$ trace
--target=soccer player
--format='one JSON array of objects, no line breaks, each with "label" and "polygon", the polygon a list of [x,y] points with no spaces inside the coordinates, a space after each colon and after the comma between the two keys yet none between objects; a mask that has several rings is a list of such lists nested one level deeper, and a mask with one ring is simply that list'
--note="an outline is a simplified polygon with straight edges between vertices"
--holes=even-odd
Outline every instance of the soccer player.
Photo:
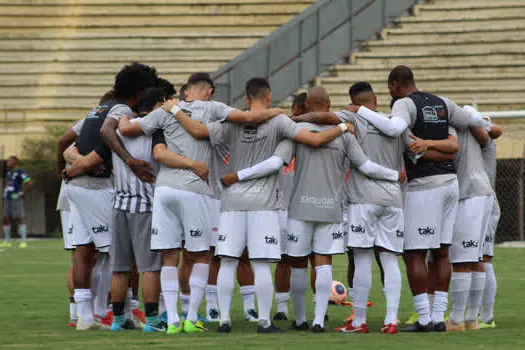
[{"label": "soccer player", "polygon": [[[450,250],[450,258],[453,268],[450,290],[453,310],[446,324],[448,331],[454,331],[475,330],[479,329],[477,321],[482,299],[485,282],[484,266],[482,262],[482,246],[485,239],[486,228],[490,220],[493,203],[493,192],[489,177],[486,172],[480,145],[484,145],[488,142],[489,134],[484,127],[458,130],[458,136],[459,150],[454,160],[457,170],[459,186],[459,199],[452,243]],[[472,113],[479,113],[471,107],[463,108]]]},{"label": "soccer player", "polygon": [[[279,206],[277,173],[249,181],[236,184],[239,179],[236,171],[223,177],[223,183],[230,186],[223,191],[221,198],[222,202],[220,232],[216,254],[222,257],[218,280],[221,321],[219,332],[231,332],[230,308],[234,284],[233,275],[239,259],[246,247],[254,268],[255,276],[255,286],[259,310],[259,333],[272,333],[281,331],[270,322],[270,313],[273,296],[273,289],[269,261],[280,261],[280,236],[277,210]],[[286,116],[280,115],[260,125],[251,123],[243,125],[216,122],[206,125],[200,123],[174,108],[172,112],[180,123],[194,136],[199,139],[209,138],[212,144],[216,146],[227,144],[231,147],[228,166],[232,169],[245,169],[253,166],[273,155],[280,141],[286,138],[318,147],[332,140],[348,129],[346,124],[318,133],[313,133],[297,127],[295,123]],[[249,105],[252,112],[266,112],[271,100],[271,90],[266,78],[252,78],[247,82],[245,102]],[[284,164],[282,157],[278,169]]]},{"label": "soccer player", "polygon": [[31,179],[23,169],[19,168],[19,159],[15,156],[10,156],[7,161],[7,166],[8,170],[6,176],[4,188],[4,203],[3,224],[3,228],[5,240],[0,247],[11,247],[11,228],[13,221],[18,227],[18,233],[21,238],[20,248],[27,248],[27,226],[24,221],[25,219],[24,194],[32,188],[32,183]]},{"label": "soccer player", "polygon": [[[500,208],[495,191],[496,189],[496,172],[497,168],[496,149],[495,139],[501,136],[502,129],[493,124],[491,125],[488,143],[482,146],[482,154],[486,172],[489,178],[494,193],[494,197],[490,221],[487,228],[483,245],[483,259],[485,274],[485,286],[482,299],[482,305],[479,317],[479,328],[495,328],[496,324],[494,320],[494,303],[497,284],[492,263],[494,252],[495,236],[500,216]],[[489,118],[487,122],[491,122]]]},{"label": "soccer player", "polygon": [[293,116],[297,116],[305,114],[309,111],[308,110],[306,103],[307,97],[307,92],[302,92],[304,93],[300,93],[295,96],[294,97],[292,104],[292,114]]},{"label": "soccer player", "polygon": [[[383,265],[388,264],[389,279],[386,283],[385,290],[387,298],[387,317],[383,329],[395,327],[401,289],[401,278],[395,253],[402,252],[402,240],[403,218],[401,206],[401,192],[399,184],[390,181],[403,180],[402,170],[404,145],[402,139],[384,138],[365,121],[347,111],[338,112],[334,115],[328,113],[330,101],[322,87],[311,88],[308,94],[307,105],[313,116],[327,114],[338,119],[354,122],[358,137],[372,159],[397,171],[380,168],[382,177],[371,171],[370,166],[379,166],[369,161],[354,137],[347,136],[343,137],[349,139],[346,144],[342,142],[338,145],[337,140],[318,150],[298,146],[295,190],[291,201],[288,230],[287,254],[295,257],[309,253],[301,243],[305,231],[313,236],[313,250],[318,277],[316,281],[316,315],[313,331],[322,331],[324,315],[331,287],[331,275],[328,283],[321,283],[321,272],[331,265],[331,260],[327,256],[344,253],[343,229],[340,225],[342,214],[341,206],[327,205],[326,201],[336,197],[336,203],[344,200],[339,195],[343,188],[346,166],[344,159],[345,153],[351,162],[350,193],[351,202],[348,209],[348,219],[350,227],[348,234],[348,245],[354,249],[356,268],[354,291],[354,308],[356,316],[353,325],[349,324],[339,330],[345,332],[369,332],[366,323],[366,308],[371,282],[371,266],[374,246],[383,247],[381,257]],[[375,96],[368,83],[354,85],[351,90],[352,98],[374,109],[376,104]],[[296,296],[292,291],[297,317],[301,316],[295,326],[300,328],[304,321],[304,304],[301,308],[295,303]],[[321,176],[314,177],[315,169],[333,169],[334,173],[325,179]],[[294,290],[294,279],[300,270],[292,269],[292,290]],[[335,150],[342,152],[336,158]],[[303,203],[305,198],[312,199],[307,203]],[[371,179],[366,176],[372,176],[378,180]],[[311,182],[315,181],[316,185],[312,187]],[[339,221],[327,221],[331,218]],[[327,237],[330,232],[333,239]],[[327,300],[319,300],[324,296]]]},{"label": "soccer player", "polygon": [[[91,111],[85,119],[82,128],[77,144],[78,150],[83,157],[74,162],[70,168],[63,170],[64,178],[68,180],[68,198],[72,214],[73,242],[76,247],[75,254],[74,274],[75,296],[79,317],[77,324],[77,330],[101,329],[103,325],[95,320],[92,310],[91,301],[92,297],[90,287],[92,260],[96,248],[100,251],[99,260],[103,259],[108,262],[103,269],[104,280],[111,277],[109,269],[109,258],[108,254],[111,243],[112,226],[111,221],[113,194],[113,185],[111,159],[111,151],[101,137],[101,127],[106,119],[114,119],[110,116],[132,115],[132,108],[136,107],[140,93],[145,89],[155,85],[157,77],[156,72],[153,68],[135,63],[123,68],[116,76],[114,87],[114,100]],[[128,154],[127,164],[136,172],[150,174],[143,161],[136,161]],[[121,146],[120,140],[115,141]]]},{"label": "soccer player", "polygon": [[[211,218],[210,213],[213,209],[213,189],[207,181],[184,169],[172,169],[161,165],[155,189],[152,225],[152,250],[163,250],[163,266],[161,272],[161,286],[167,307],[168,321],[168,334],[176,334],[182,331],[194,333],[206,331],[198,318],[197,312],[206,288],[209,270],[209,253],[212,235]],[[241,111],[215,101],[209,101],[214,91],[213,83],[207,74],[195,73],[188,81],[188,102],[178,107],[174,101],[167,101],[165,108],[176,110],[174,114],[184,116],[199,124],[216,121],[251,122],[262,122],[280,113],[280,109],[251,112]],[[212,148],[209,141],[195,140],[171,114],[162,109],[158,109],[142,120],[135,127],[129,125],[129,133],[137,135],[144,133],[149,136],[159,129],[164,132],[169,150],[191,159],[209,164],[212,159]],[[183,239],[193,267],[189,281],[191,292],[187,319],[181,324],[177,308],[179,285],[178,268],[181,248]],[[122,118],[121,127],[127,127],[126,118]],[[181,107],[191,114],[191,118],[181,111]]]}]

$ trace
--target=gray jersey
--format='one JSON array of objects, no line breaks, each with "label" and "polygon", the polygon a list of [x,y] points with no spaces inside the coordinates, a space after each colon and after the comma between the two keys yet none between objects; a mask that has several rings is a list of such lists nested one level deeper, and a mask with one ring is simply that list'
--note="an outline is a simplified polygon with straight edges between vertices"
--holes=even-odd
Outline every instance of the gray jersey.
[{"label": "gray jersey", "polygon": [[279,176],[279,188],[281,201],[280,210],[288,210],[293,190],[294,181],[295,161],[293,157],[293,142],[290,140],[282,140],[278,146],[274,154],[282,159],[285,164],[280,171]]},{"label": "gray jersey", "polygon": [[[288,214],[290,218],[297,220],[308,221],[338,223],[342,221],[342,208],[344,197],[343,185],[347,167],[345,162],[348,158],[352,166],[359,167],[368,160],[352,133],[347,133],[320,148],[315,148],[300,144],[296,144],[296,164],[294,188]],[[298,126],[317,132],[331,128],[333,126],[323,126],[301,122]]]},{"label": "gray jersey", "polygon": [[459,147],[459,151],[456,153],[455,160],[459,185],[459,198],[462,199],[476,196],[489,195],[493,193],[489,178],[486,172],[480,145],[470,131],[467,128],[466,130],[457,131]]},{"label": "gray jersey", "polygon": [[[157,130],[163,130],[168,149],[183,156],[196,161],[203,162],[209,165],[212,159],[212,149],[209,140],[197,140],[190,135],[180,124],[173,115],[159,108],[140,120],[139,122],[142,129],[146,135],[151,136]],[[190,170],[184,169],[169,168],[161,164],[157,178],[156,185],[162,185],[171,187],[176,189],[205,194],[212,195],[212,189],[207,182],[196,175]],[[227,118],[231,108],[217,102],[209,101],[195,101],[188,103],[184,103],[184,111],[192,117],[202,123],[206,123]]]},{"label": "gray jersey", "polygon": [[[228,159],[228,169],[235,171],[248,168],[273,156],[280,141],[286,138],[293,139],[301,129],[288,117],[284,115],[280,115],[260,125],[224,123],[218,122],[207,124],[211,143],[215,146],[229,145],[231,150]],[[278,188],[278,172],[262,178],[239,182],[223,190],[221,195],[222,205],[222,211],[229,211],[240,210],[245,211],[274,210],[280,208],[280,192]]]},{"label": "gray jersey", "polygon": [[[347,111],[342,111],[334,113],[339,117],[341,121],[352,123],[356,127],[357,140],[367,157],[372,161],[387,168],[402,171],[404,163],[403,158],[403,154],[407,145],[412,141],[409,136],[409,132],[405,131],[399,138],[388,137],[383,134],[370,123],[357,114]],[[351,167],[351,174],[348,183],[350,202],[355,203],[375,204],[380,205],[402,208],[403,206],[401,186],[398,182],[394,182],[369,178],[354,167]]]},{"label": "gray jersey", "polygon": [[493,140],[489,135],[489,142],[485,145],[481,145],[483,159],[486,172],[489,178],[493,190],[495,190],[496,180],[497,162],[496,145]]}]

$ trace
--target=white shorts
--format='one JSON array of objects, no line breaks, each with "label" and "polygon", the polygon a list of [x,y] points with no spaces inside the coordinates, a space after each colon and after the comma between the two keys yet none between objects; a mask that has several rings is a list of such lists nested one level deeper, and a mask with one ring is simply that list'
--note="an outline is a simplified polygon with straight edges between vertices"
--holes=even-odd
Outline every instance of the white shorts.
[{"label": "white shorts", "polygon": [[483,256],[487,256],[492,257],[494,256],[494,252],[495,236],[500,218],[499,214],[495,215],[491,215],[490,221],[487,226],[487,230],[485,235],[485,239],[483,245]]},{"label": "white shorts", "polygon": [[70,210],[60,210],[61,223],[63,235],[64,245],[64,249],[67,250],[73,250],[76,248],[75,247],[72,242],[72,227],[70,227]]},{"label": "white shorts", "polygon": [[152,226],[151,235],[151,250],[161,250],[178,249],[182,247],[182,241],[185,241],[184,248],[190,252],[204,252],[210,250],[211,239],[212,235],[211,210],[211,203],[214,199],[206,195],[172,188],[165,186],[159,186],[155,188],[153,204]]},{"label": "white shorts", "polygon": [[278,211],[279,217],[279,221],[281,248],[281,254],[285,254],[286,252],[286,246],[285,242],[287,238],[287,228],[288,214],[288,210],[280,210]]},{"label": "white shorts", "polygon": [[329,255],[344,254],[346,238],[342,223],[332,223],[305,221],[301,221],[288,218],[286,246],[286,254],[293,257],[304,257],[312,254],[325,255]]},{"label": "white shorts", "polygon": [[404,211],[404,219],[405,225],[404,236],[404,250],[419,250],[438,249],[442,245],[450,245],[452,241],[454,222],[456,217],[457,205],[459,194],[457,181],[452,182],[454,183],[442,187],[426,190],[407,192],[405,196]]},{"label": "white shorts", "polygon": [[263,259],[279,261],[281,257],[281,249],[280,232],[278,210],[269,210],[265,211],[229,211],[221,212],[219,234],[216,251],[216,255],[236,258],[240,258],[245,248],[249,249],[248,250],[249,259]]},{"label": "white shorts", "polygon": [[452,263],[479,262],[483,255],[483,244],[486,232],[487,226],[490,220],[492,208],[493,196],[490,195],[466,198],[459,201],[456,219],[454,229],[453,241],[449,251],[450,261]]},{"label": "white shorts", "polygon": [[211,247],[216,247],[219,232],[220,218],[221,201],[213,198],[211,198],[210,201],[210,211],[212,230],[211,243]]},{"label": "white shorts", "polygon": [[111,244],[112,232],[112,207],[114,198],[114,194],[113,190],[105,189],[94,190],[71,185],[68,185],[68,199],[70,207],[70,222],[69,226],[72,231],[72,244],[75,246],[87,245],[93,243],[99,252],[109,252],[109,248]]},{"label": "white shorts", "polygon": [[349,227],[348,242],[348,246],[352,248],[367,248],[380,247],[399,254],[403,251],[404,239],[404,221],[403,210],[400,208],[371,204],[359,204],[350,204],[348,208]]}]

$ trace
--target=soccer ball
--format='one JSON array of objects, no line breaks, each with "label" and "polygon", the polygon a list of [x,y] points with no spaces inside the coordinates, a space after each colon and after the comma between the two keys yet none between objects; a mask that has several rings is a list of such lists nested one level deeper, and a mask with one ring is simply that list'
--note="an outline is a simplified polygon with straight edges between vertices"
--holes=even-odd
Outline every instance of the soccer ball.
[{"label": "soccer ball", "polygon": [[330,302],[335,304],[340,303],[346,300],[347,291],[345,285],[338,281],[333,281],[332,284],[331,294],[329,300]]}]

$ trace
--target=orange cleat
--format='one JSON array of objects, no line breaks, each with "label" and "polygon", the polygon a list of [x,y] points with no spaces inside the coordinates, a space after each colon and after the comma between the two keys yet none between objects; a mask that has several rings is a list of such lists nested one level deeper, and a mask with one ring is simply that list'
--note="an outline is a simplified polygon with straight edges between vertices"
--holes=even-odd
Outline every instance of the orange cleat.
[{"label": "orange cleat", "polygon": [[380,331],[381,333],[388,334],[394,334],[398,333],[398,329],[396,324],[390,324],[386,325],[383,325],[383,326]]},{"label": "orange cleat", "polygon": [[351,326],[353,319],[353,314],[348,318],[352,318],[352,320],[346,321],[345,320],[345,324],[342,326],[338,327],[333,330],[336,332],[343,332],[341,331],[349,326]]},{"label": "orange cleat", "polygon": [[108,327],[110,327],[113,321],[113,313],[111,310],[104,318],[98,317],[100,316],[95,315],[96,320],[100,323]]},{"label": "orange cleat", "polygon": [[345,323],[352,322],[354,318],[354,314],[352,311],[352,313],[348,318],[344,320]]},{"label": "orange cleat", "polygon": [[357,327],[354,327],[351,322],[349,323],[348,323],[344,326],[340,328],[339,332],[346,333],[369,333],[369,330],[366,323],[364,323]]},{"label": "orange cleat", "polygon": [[76,328],[76,320],[70,320],[68,324],[68,327]]},{"label": "orange cleat", "polygon": [[137,308],[138,309],[133,309],[132,312],[135,318],[139,320],[142,324],[144,324],[146,323],[146,319],[145,315],[141,310]]}]

